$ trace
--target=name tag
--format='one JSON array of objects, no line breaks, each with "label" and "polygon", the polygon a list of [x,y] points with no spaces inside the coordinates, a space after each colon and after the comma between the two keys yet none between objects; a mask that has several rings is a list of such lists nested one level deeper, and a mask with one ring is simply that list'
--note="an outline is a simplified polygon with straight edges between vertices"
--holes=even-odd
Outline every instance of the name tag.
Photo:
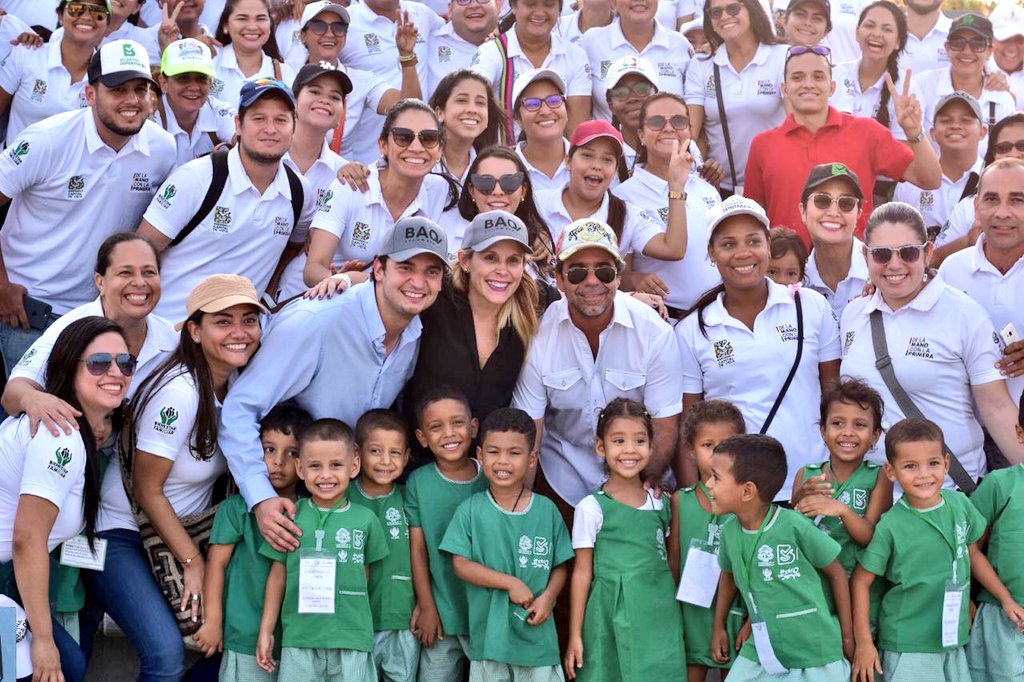
[{"label": "name tag", "polygon": [[95,551],[89,548],[87,537],[80,535],[65,541],[62,545],[60,560],[60,565],[90,570],[100,571],[104,570],[107,545],[107,540],[100,538],[94,540]]},{"label": "name tag", "polygon": [[761,667],[770,675],[782,675],[790,671],[781,664],[774,651],[765,622],[762,619],[752,620],[752,629],[755,646],[759,659]]},{"label": "name tag", "polygon": [[334,556],[315,552],[300,557],[298,608],[298,614],[335,614],[336,562]]},{"label": "name tag", "polygon": [[716,593],[721,573],[717,555],[711,551],[707,544],[699,541],[694,541],[688,551],[686,560],[676,597],[677,600],[710,609]]},{"label": "name tag", "polygon": [[963,597],[966,586],[965,584],[958,584],[953,581],[947,581],[944,595],[941,622],[941,631],[942,647],[951,648],[958,646]]}]

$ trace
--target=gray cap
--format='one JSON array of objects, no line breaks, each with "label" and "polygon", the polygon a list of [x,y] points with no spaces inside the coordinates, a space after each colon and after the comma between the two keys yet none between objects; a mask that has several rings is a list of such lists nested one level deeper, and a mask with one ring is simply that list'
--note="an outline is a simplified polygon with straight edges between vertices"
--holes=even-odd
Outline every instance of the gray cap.
[{"label": "gray cap", "polygon": [[529,242],[528,230],[524,222],[516,216],[505,211],[496,210],[478,214],[471,223],[465,234],[463,241],[463,247],[476,251],[481,251],[500,241],[511,240],[522,246],[527,253],[534,254]]},{"label": "gray cap", "polygon": [[943,108],[951,102],[956,101],[962,101],[968,106],[979,121],[984,121],[979,102],[973,96],[966,92],[962,91],[955,91],[940,98],[936,104],[934,111],[933,123]]},{"label": "gray cap", "polygon": [[447,265],[447,240],[445,230],[430,219],[420,216],[411,216],[400,219],[395,225],[382,244],[378,255],[385,256],[399,262],[407,261],[420,254],[430,254],[435,256]]}]

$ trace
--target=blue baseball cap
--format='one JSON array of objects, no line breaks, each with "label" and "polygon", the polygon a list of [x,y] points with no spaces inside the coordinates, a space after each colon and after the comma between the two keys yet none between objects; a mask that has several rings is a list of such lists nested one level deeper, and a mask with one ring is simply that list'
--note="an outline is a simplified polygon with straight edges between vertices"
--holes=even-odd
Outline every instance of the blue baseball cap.
[{"label": "blue baseball cap", "polygon": [[282,81],[270,78],[262,78],[245,82],[242,87],[240,93],[239,111],[246,109],[251,106],[261,98],[269,95],[286,101],[291,110],[295,112],[295,98],[290,88]]}]

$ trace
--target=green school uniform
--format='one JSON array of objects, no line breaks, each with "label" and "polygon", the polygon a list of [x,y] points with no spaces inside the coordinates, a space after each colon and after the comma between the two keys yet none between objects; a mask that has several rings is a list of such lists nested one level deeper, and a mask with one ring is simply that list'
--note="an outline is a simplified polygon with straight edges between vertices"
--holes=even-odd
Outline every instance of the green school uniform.
[{"label": "green school uniform", "polygon": [[[369,601],[366,568],[387,556],[388,550],[382,526],[374,514],[364,507],[347,502],[333,510],[319,510],[310,498],[299,501],[295,522],[302,532],[299,549],[286,554],[278,551],[265,542],[259,551],[262,555],[286,565],[287,579],[282,609],[283,647],[310,649],[343,649],[371,652],[373,644],[373,624]],[[316,537],[319,529],[323,530],[322,553],[335,558],[335,612],[326,614],[316,613],[298,613],[300,560],[304,552],[316,550]]]},{"label": "green school uniform", "polygon": [[[696,485],[681,489],[676,513],[679,520],[680,562],[681,571],[685,568],[688,552],[694,542],[702,543],[700,548],[719,552],[721,522],[731,514],[723,518],[706,511],[700,504]],[[710,652],[712,640],[714,613],[717,601],[717,596],[709,609],[686,602],[681,602],[687,664],[723,668],[729,668],[731,663],[719,663],[712,658]],[[736,602],[731,608],[727,623],[727,631],[729,635],[731,658],[735,658],[735,638],[747,618],[740,602]]]},{"label": "green school uniform", "polygon": [[477,467],[477,475],[470,481],[454,481],[443,476],[435,463],[427,465],[414,471],[407,481],[405,495],[409,526],[422,528],[427,548],[431,580],[431,588],[446,637],[450,635],[467,635],[469,631],[467,593],[465,584],[456,577],[452,568],[451,555],[440,550],[443,538],[459,504],[473,495],[488,489],[488,483]]},{"label": "green school uniform", "polygon": [[[764,619],[776,657],[788,669],[818,668],[843,659],[842,638],[839,622],[830,609],[831,592],[819,571],[837,559],[840,552],[838,543],[818,530],[807,518],[795,511],[772,506],[761,528],[755,531],[744,529],[736,518],[730,518],[723,525],[719,561],[723,571],[732,573],[751,617]],[[743,644],[739,656],[760,663],[754,641],[752,637]]]},{"label": "green school uniform", "polygon": [[[858,560],[864,569],[888,579],[890,586],[881,603],[879,649],[900,653],[943,653],[941,623],[946,582],[954,578],[953,569],[955,559],[957,582],[965,583],[970,580],[971,571],[968,546],[980,540],[986,526],[985,519],[961,492],[942,490],[942,504],[928,511],[913,510],[904,497],[880,518],[871,542]],[[969,619],[968,614],[969,600],[965,595],[961,605],[958,646],[963,646],[968,640]]]},{"label": "green school uniform", "polygon": [[617,501],[600,489],[593,494],[602,510],[603,520],[593,550],[593,581],[586,609],[583,630],[584,656],[585,665],[576,672],[578,681],[641,682],[676,679],[686,676],[682,616],[680,610],[670,607],[675,591],[674,580],[668,562],[665,542],[671,523],[671,501],[663,496],[664,507],[658,511],[637,509]]},{"label": "green school uniform", "polygon": [[370,509],[377,517],[384,529],[389,552],[388,556],[380,561],[371,572],[369,587],[370,601],[375,631],[408,630],[415,605],[415,597],[412,581],[408,523],[404,507],[404,487],[396,484],[389,494],[378,497],[367,496],[357,481],[349,489],[349,499],[354,503]]},{"label": "green school uniform", "polygon": [[[1024,604],[1024,462],[1014,466],[989,473],[971,496],[970,501],[985,519],[991,531],[985,553],[996,572],[1018,604]],[[982,588],[978,601],[998,605],[998,601],[986,590]]]},{"label": "green school uniform", "polygon": [[[533,494],[523,511],[509,512],[497,505],[489,490],[474,495],[459,505],[441,544],[441,550],[470,560],[502,573],[521,579],[536,596],[547,589],[552,570],[574,556],[567,528],[554,503],[543,495]],[[470,659],[476,661],[486,660],[525,667],[559,666],[560,656],[554,620],[550,618],[538,627],[525,622],[528,611],[511,602],[506,591],[468,584]]]},{"label": "green school uniform", "polygon": [[[865,517],[871,496],[877,483],[880,465],[876,463],[864,460],[845,482],[841,484],[835,480],[829,462],[805,465],[803,481],[827,473],[832,477],[834,489],[832,497],[839,500],[860,517]],[[850,536],[845,526],[839,517],[823,516],[815,521],[815,525],[839,543],[841,548],[838,560],[850,576],[857,564],[857,556],[861,548]]]}]

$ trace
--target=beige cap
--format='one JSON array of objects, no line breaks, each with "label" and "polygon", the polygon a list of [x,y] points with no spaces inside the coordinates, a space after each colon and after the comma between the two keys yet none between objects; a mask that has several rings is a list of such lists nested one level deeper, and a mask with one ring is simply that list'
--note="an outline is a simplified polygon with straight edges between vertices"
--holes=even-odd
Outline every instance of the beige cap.
[{"label": "beige cap", "polygon": [[[206,313],[216,313],[236,305],[247,304],[256,306],[261,312],[269,312],[260,301],[256,291],[250,280],[243,276],[228,274],[218,274],[206,278],[193,289],[187,300],[187,316],[186,321],[199,311]],[[179,331],[186,325],[184,320],[175,326],[175,330]]]}]

